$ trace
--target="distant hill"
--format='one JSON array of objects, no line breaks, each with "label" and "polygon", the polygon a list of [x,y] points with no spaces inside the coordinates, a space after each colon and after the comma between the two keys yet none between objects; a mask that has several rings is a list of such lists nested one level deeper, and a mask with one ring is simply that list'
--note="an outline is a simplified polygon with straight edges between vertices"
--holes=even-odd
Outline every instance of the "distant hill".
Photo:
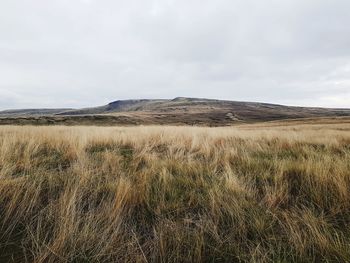
[{"label": "distant hill", "polygon": [[246,122],[253,122],[307,118],[334,117],[350,116],[350,109],[319,108],[315,107],[296,107],[273,104],[252,102],[244,102],[221,100],[194,98],[178,97],[174,99],[164,99],[118,100],[102,106],[80,109],[42,109],[10,110],[0,112],[0,123],[23,122],[46,124],[61,122],[75,123],[124,124],[174,124],[207,125],[218,126]]},{"label": "distant hill", "polygon": [[52,115],[57,114],[71,110],[73,110],[69,108],[64,108],[60,109],[20,109],[10,110],[0,111],[0,117],[3,116],[33,116],[48,115]]}]

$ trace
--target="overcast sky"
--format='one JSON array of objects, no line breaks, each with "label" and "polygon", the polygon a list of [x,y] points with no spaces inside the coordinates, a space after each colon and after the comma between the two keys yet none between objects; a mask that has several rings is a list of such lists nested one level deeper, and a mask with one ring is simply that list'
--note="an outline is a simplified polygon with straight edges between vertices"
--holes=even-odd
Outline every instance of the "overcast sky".
[{"label": "overcast sky", "polygon": [[270,102],[283,104],[336,107],[350,107],[350,0],[149,0],[0,0],[0,109],[38,107],[79,107],[100,105],[117,99],[140,98],[171,98],[179,96],[200,97],[235,100]]}]

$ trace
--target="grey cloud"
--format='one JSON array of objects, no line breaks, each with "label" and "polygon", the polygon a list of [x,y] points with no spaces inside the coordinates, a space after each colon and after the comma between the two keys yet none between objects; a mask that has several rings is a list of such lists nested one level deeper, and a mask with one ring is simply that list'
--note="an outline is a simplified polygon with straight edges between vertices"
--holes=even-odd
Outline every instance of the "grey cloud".
[{"label": "grey cloud", "polygon": [[288,0],[284,1],[276,0],[259,1],[255,0],[135,0],[131,1],[93,0],[41,0],[35,1],[3,0],[0,5],[0,108],[47,107],[80,107],[102,104],[115,99],[138,98],[169,98],[177,96],[208,97],[237,100],[263,101],[298,105],[350,107],[350,15],[350,2],[346,0]]}]

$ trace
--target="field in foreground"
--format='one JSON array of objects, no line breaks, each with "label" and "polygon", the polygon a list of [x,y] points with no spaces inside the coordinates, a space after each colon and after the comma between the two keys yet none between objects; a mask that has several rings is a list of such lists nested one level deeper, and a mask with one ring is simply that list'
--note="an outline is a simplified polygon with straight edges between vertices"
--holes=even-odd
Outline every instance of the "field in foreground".
[{"label": "field in foreground", "polygon": [[350,261],[350,123],[317,124],[298,123],[285,125],[248,125],[232,128],[154,127],[24,127],[4,126],[0,128],[0,262],[285,262],[341,262]]}]

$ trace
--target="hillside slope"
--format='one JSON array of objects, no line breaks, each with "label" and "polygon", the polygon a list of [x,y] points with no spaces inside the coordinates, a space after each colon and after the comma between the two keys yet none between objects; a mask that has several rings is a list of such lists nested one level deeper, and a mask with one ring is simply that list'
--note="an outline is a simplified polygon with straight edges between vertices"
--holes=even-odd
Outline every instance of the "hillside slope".
[{"label": "hillside slope", "polygon": [[0,123],[9,123],[19,121],[40,124],[60,122],[78,123],[119,124],[172,124],[205,125],[218,126],[244,122],[253,122],[307,118],[342,117],[350,116],[350,109],[341,109],[301,107],[295,107],[264,103],[231,101],[208,99],[178,97],[171,100],[162,99],[152,100],[145,99],[139,100],[121,100],[115,101],[103,106],[80,109],[58,109],[44,110],[36,109],[28,110],[6,111],[0,112]]},{"label": "hillside slope", "polygon": [[71,110],[73,109],[65,108],[59,108],[57,109],[18,109],[10,110],[0,111],[0,116],[36,116],[51,115],[58,114],[64,112],[66,112]]}]

